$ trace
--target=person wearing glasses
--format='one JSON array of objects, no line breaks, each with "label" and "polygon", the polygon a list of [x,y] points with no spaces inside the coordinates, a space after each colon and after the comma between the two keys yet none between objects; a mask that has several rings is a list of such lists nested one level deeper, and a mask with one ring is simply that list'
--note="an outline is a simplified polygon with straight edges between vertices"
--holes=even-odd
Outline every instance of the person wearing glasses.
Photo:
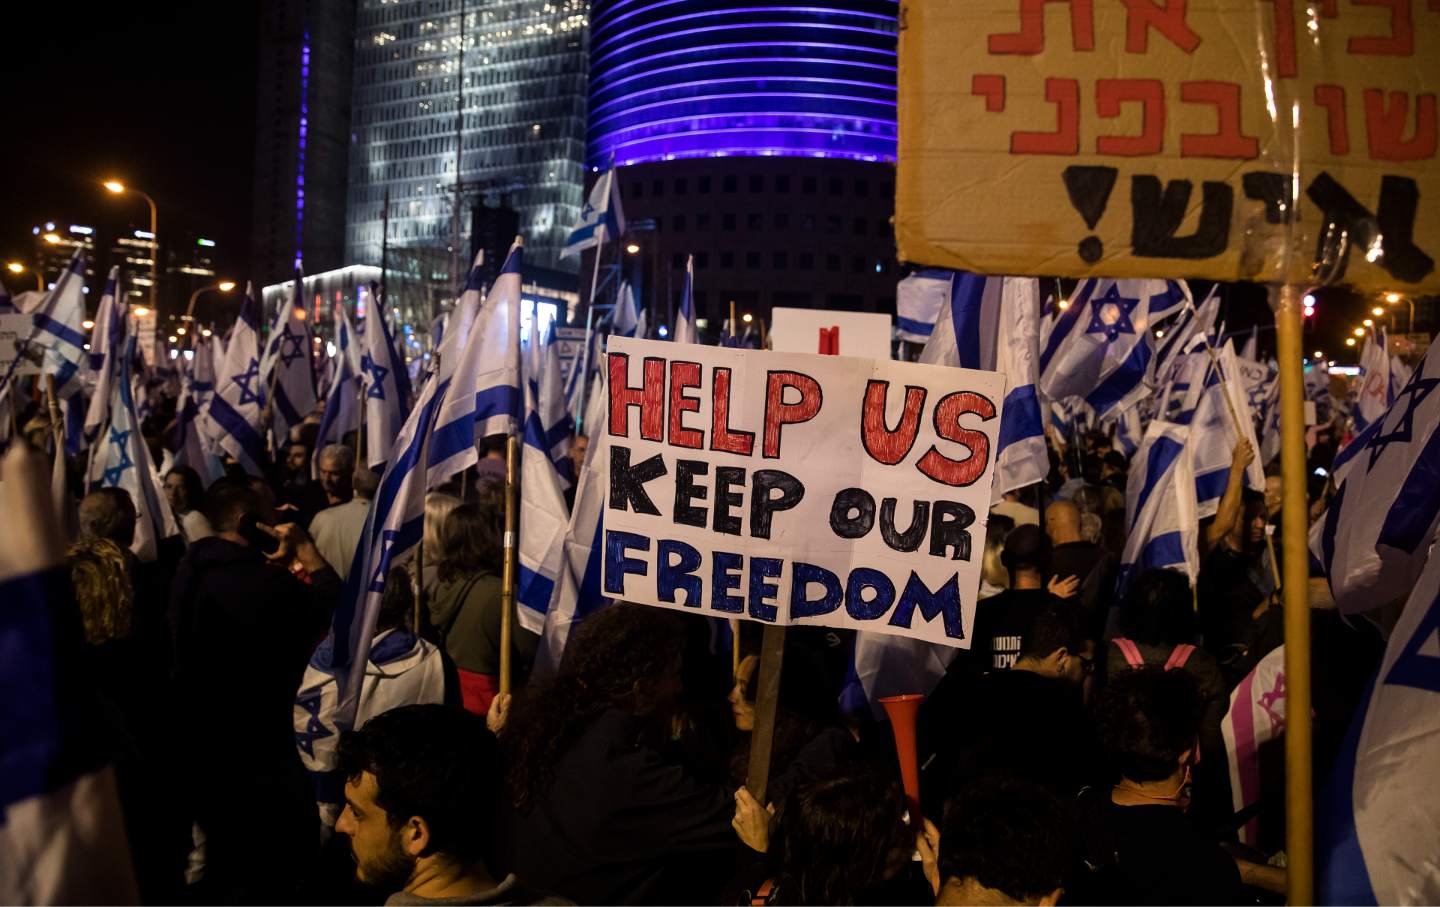
[{"label": "person wearing glasses", "polygon": [[922,707],[919,726],[922,770],[921,789],[927,815],[939,815],[938,806],[967,783],[985,777],[1011,777],[1043,785],[1063,799],[1104,778],[1099,746],[1084,707],[1084,681],[1094,673],[1093,644],[1082,631],[1078,607],[1060,601],[1042,608],[1027,624],[1014,666],[973,678],[960,671],[950,671]]}]

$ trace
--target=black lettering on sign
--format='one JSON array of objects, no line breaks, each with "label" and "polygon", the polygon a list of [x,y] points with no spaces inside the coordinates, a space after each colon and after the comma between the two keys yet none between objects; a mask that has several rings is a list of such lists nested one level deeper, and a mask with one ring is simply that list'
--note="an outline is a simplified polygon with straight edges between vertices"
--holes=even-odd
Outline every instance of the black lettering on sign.
[{"label": "black lettering on sign", "polygon": [[627,507],[637,513],[656,515],[660,513],[644,488],[645,484],[666,474],[667,470],[661,456],[657,454],[632,467],[630,463],[631,450],[624,445],[612,444],[610,451],[610,508],[624,512]]},{"label": "black lettering on sign", "polygon": [[829,520],[833,532],[842,539],[856,539],[864,537],[873,527],[875,519],[876,505],[874,498],[865,490],[858,488],[847,488],[837,493],[833,502]]},{"label": "black lettering on sign", "polygon": [[1206,181],[1202,183],[1202,204],[1198,225],[1192,234],[1176,235],[1188,208],[1193,186],[1190,180],[1171,180],[1162,187],[1159,178],[1149,175],[1134,175],[1131,182],[1132,226],[1131,245],[1135,256],[1161,258],[1201,259],[1220,255],[1227,246],[1234,201],[1233,188],[1224,182]]},{"label": "black lettering on sign", "polygon": [[1374,261],[1388,273],[1403,282],[1416,283],[1434,271],[1434,259],[1414,244],[1413,231],[1419,196],[1418,188],[1413,179],[1396,176],[1382,176],[1379,204],[1375,214],[1366,208],[1327,172],[1321,172],[1307,187],[1306,196],[1324,212],[1324,226],[1319,232],[1321,246],[1317,253],[1317,260],[1328,258],[1324,245],[1328,236],[1344,230],[1349,236],[1349,243],[1336,267],[1335,280],[1343,277],[1351,248],[1369,250],[1378,241],[1379,256]]},{"label": "black lettering on sign", "polygon": [[694,477],[708,475],[710,463],[703,461],[679,459],[676,466],[675,493],[673,519],[675,523],[704,529],[706,522],[706,508],[702,506],[694,506],[691,502],[695,500],[706,500],[708,493],[707,487],[694,483]]},{"label": "black lettering on sign", "polygon": [[[1070,166],[1063,171],[1062,176],[1071,204],[1081,216],[1089,229],[1094,229],[1103,215],[1119,171],[1113,167],[1085,166]],[[1081,259],[1090,265],[1099,261],[1103,254],[1103,244],[1098,237],[1091,235],[1084,238],[1077,248]]]},{"label": "black lettering on sign", "polygon": [[[752,537],[763,539],[770,539],[774,512],[792,509],[800,503],[803,498],[805,490],[799,479],[783,471],[778,470],[760,469],[753,472],[749,530]],[[778,495],[772,497],[772,491],[779,491]]]},{"label": "black lettering on sign", "polygon": [[1264,171],[1246,172],[1242,177],[1242,187],[1245,197],[1262,202],[1266,221],[1270,224],[1281,224],[1290,223],[1293,218],[1293,206],[1290,197],[1292,179],[1288,175]]}]

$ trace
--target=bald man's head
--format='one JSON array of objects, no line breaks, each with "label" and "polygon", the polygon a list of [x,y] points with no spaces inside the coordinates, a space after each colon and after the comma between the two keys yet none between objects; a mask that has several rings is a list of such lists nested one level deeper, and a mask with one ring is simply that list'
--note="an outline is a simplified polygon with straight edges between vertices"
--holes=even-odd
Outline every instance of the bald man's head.
[{"label": "bald man's head", "polygon": [[1080,510],[1073,502],[1061,500],[1050,503],[1045,512],[1045,520],[1046,532],[1054,544],[1058,545],[1082,540]]}]

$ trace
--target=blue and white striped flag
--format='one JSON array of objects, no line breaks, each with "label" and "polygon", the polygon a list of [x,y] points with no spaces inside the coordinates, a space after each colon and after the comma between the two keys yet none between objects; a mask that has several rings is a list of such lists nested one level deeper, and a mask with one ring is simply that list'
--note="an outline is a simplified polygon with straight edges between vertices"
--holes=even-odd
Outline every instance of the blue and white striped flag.
[{"label": "blue and white striped flag", "polygon": [[214,444],[208,431],[201,429],[208,419],[208,411],[215,384],[215,351],[219,346],[218,337],[212,337],[210,342],[198,340],[193,360],[183,366],[181,381],[181,392],[176,405],[176,424],[172,440],[175,452],[175,463],[195,469],[206,487],[223,475],[223,467],[217,455],[218,448]]},{"label": "blue and white striped flag", "polygon": [[1155,339],[1151,328],[1189,303],[1189,291],[1182,282],[1153,280],[1115,280],[1091,278],[1082,282],[1070,304],[1057,320],[1039,357],[1040,390],[1051,399],[1083,398],[1098,420],[1113,408],[1121,408],[1148,392],[1147,382],[1154,380]]},{"label": "blue and white striped flag", "polygon": [[[83,323],[85,319],[84,289],[85,261],[83,250],[77,249],[65,270],[32,313],[33,325],[25,346],[33,352],[43,351],[42,375],[54,375],[57,397],[66,399],[81,391],[83,384],[81,370],[88,361],[84,347],[87,341]],[[0,390],[7,386],[21,357],[17,356],[0,382]]]},{"label": "blue and white striped flag", "polygon": [[[1203,372],[1202,389],[1190,423],[1192,427],[1190,449],[1196,485],[1196,510],[1201,519],[1215,514],[1228,484],[1233,451],[1241,439],[1247,440],[1258,454],[1260,447],[1255,432],[1255,422],[1231,340],[1215,351],[1215,361],[1212,366],[1208,350],[1192,353]],[[1257,455],[1246,468],[1245,485],[1255,490],[1265,489],[1263,467]]]},{"label": "blue and white striped flag", "polygon": [[94,460],[94,470],[101,487],[121,488],[128,492],[136,508],[136,525],[131,549],[141,561],[155,561],[161,540],[177,533],[178,529],[166,498],[160,487],[160,481],[141,430],[141,421],[132,392],[131,373],[135,355],[136,338],[130,336],[126,342],[112,390],[110,421],[103,436],[97,439],[97,450]]},{"label": "blue and white striped flag", "polygon": [[611,318],[611,334],[623,337],[645,337],[646,317],[640,310],[630,283],[622,280],[620,284]]},{"label": "blue and white striped flag", "polygon": [[1440,520],[1440,449],[1440,393],[1433,393],[1440,384],[1440,354],[1428,352],[1388,410],[1340,453],[1335,468],[1343,480],[1319,526],[1315,548],[1341,612],[1363,612],[1405,595],[1418,581]]},{"label": "blue and white striped flag", "polygon": [[561,254],[561,258],[577,255],[585,249],[594,247],[621,236],[625,230],[625,220],[621,203],[619,184],[613,165],[597,179]]},{"label": "blue and white striped flag", "polygon": [[1111,423],[1114,427],[1113,440],[1118,449],[1128,458],[1135,455],[1144,436],[1144,427],[1141,411],[1141,403],[1137,402],[1117,413],[1112,412]]},{"label": "blue and white striped flag", "polygon": [[541,634],[560,572],[569,515],[563,491],[563,484],[551,451],[551,444],[542,416],[543,410],[536,383],[526,382],[527,409],[520,448],[521,494],[519,518],[518,575],[516,585],[517,613],[520,626],[531,632]]},{"label": "blue and white striped flag", "polygon": [[1317,904],[1440,904],[1440,861],[1436,860],[1437,831],[1440,827],[1440,787],[1434,783],[1436,765],[1440,765],[1440,584],[1440,558],[1431,558],[1421,573],[1390,636],[1385,651],[1336,758],[1329,783],[1319,792],[1316,821]]},{"label": "blue and white striped flag", "polygon": [[[529,380],[534,396],[533,406],[536,410],[548,455],[561,479],[562,489],[567,489],[573,485],[575,475],[569,454],[574,434],[574,417],[567,404],[558,346],[555,342],[552,328],[551,336],[537,346],[532,344],[531,353],[533,368]],[[529,432],[527,410],[527,425],[524,431]]]},{"label": "blue and white striped flag", "polygon": [[117,294],[118,266],[113,266],[109,274],[97,310],[91,336],[89,355],[89,367],[97,373],[96,384],[86,410],[83,433],[86,442],[92,444],[110,417],[111,386],[118,369],[115,359],[122,353],[126,328],[126,306]]},{"label": "blue and white striped flag", "polygon": [[1153,568],[1174,569],[1184,573],[1193,584],[1199,573],[1198,534],[1194,476],[1186,447],[1192,436],[1192,427],[1155,419],[1150,425],[1129,470],[1126,493],[1127,537],[1117,580],[1116,597],[1122,598],[1135,577],[1145,570]]},{"label": "blue and white striped flag", "polygon": [[950,301],[954,272],[938,269],[930,269],[916,272],[897,283],[897,339],[904,341],[923,344],[927,343]]},{"label": "blue and white striped flag", "polygon": [[694,255],[688,255],[681,298],[676,317],[676,322],[673,340],[680,343],[698,343],[698,332],[694,296]]},{"label": "blue and white striped flag", "polygon": [[250,475],[261,476],[266,446],[260,431],[266,390],[261,374],[259,337],[261,313],[251,285],[247,284],[246,296],[242,303],[227,346],[223,362],[218,365],[215,391],[210,401],[208,427],[220,449],[236,461]]},{"label": "blue and white striped flag", "polygon": [[1007,376],[1007,391],[1002,410],[992,497],[998,501],[1003,494],[1044,480],[1050,467],[1039,400],[1036,391],[1040,301],[1038,279],[985,277],[963,272],[953,273],[948,305],[919,358],[921,363],[994,371]]},{"label": "blue and white striped flag", "polygon": [[364,389],[366,440],[367,451],[363,453],[363,461],[372,469],[381,468],[385,463],[393,443],[409,412],[412,391],[406,364],[395,343],[384,312],[383,299],[372,283],[363,339],[364,353],[360,361]]},{"label": "blue and white striped flag", "polygon": [[342,442],[346,434],[359,429],[361,417],[359,401],[360,375],[359,343],[355,337],[346,309],[342,306],[336,306],[336,338],[335,373],[329,388],[312,457],[312,476],[318,476],[319,456],[326,445]]},{"label": "blue and white striped flag", "polygon": [[290,300],[281,302],[267,345],[261,373],[268,386],[273,388],[271,423],[268,427],[281,444],[286,440],[290,428],[298,424],[313,412],[318,400],[313,363],[313,342],[309,322],[305,315],[305,302],[302,276],[297,269]]},{"label": "blue and white striped flag", "polygon": [[335,723],[346,731],[354,726],[380,605],[391,567],[406,562],[414,553],[422,537],[427,476],[423,453],[427,442],[434,444],[434,427],[449,384],[434,373],[426,383],[395,443],[371,506],[339,606],[333,616],[331,633],[324,644],[329,646],[331,662],[321,666],[337,675],[338,690]]},{"label": "blue and white striped flag", "polygon": [[1188,352],[1193,351],[1196,337],[1208,337],[1213,333],[1220,302],[1217,283],[1198,307],[1192,304],[1185,305],[1177,317],[1164,328],[1165,333],[1156,348],[1153,385],[1161,386],[1172,380],[1179,363]]},{"label": "blue and white striped flag", "polygon": [[[477,444],[489,435],[514,433],[521,415],[520,307],[523,253],[522,239],[517,237],[499,274],[482,304],[478,299],[483,278],[479,268],[479,255],[464,293],[447,328],[446,349],[453,349],[448,339],[464,342],[452,366],[442,349],[441,370],[449,375],[449,384],[441,404],[428,458],[429,480],[432,487],[477,462]],[[468,329],[462,321],[473,312]]]},{"label": "blue and white striped flag", "polygon": [[1359,364],[1362,372],[1362,377],[1356,386],[1356,399],[1352,414],[1357,431],[1362,431],[1382,415],[1393,401],[1395,391],[1390,373],[1391,359],[1386,350],[1386,334],[1384,328],[1373,328],[1366,333]]}]

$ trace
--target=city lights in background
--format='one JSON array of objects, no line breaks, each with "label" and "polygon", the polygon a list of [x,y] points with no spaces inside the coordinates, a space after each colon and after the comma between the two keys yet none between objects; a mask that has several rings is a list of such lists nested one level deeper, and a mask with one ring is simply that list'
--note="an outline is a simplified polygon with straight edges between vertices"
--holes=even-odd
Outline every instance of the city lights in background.
[{"label": "city lights in background", "polygon": [[1356,341],[1354,337],[1349,337],[1344,341],[1348,347],[1353,347],[1356,345]]},{"label": "city lights in background", "polygon": [[1391,292],[1386,294],[1385,299],[1388,304],[1395,304],[1401,301],[1402,297],[1399,293]]}]

